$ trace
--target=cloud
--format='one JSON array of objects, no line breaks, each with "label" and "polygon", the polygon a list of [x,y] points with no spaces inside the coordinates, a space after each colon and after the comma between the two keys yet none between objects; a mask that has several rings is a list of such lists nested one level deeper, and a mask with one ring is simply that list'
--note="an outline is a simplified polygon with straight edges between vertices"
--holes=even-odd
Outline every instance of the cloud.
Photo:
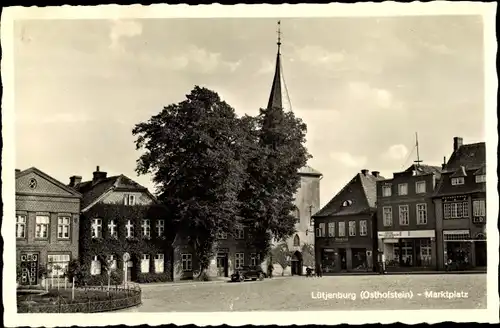
[{"label": "cloud", "polygon": [[408,154],[408,150],[406,146],[402,144],[397,144],[390,146],[388,150],[386,151],[385,156],[386,157],[392,160],[404,160]]},{"label": "cloud", "polygon": [[358,168],[366,164],[367,160],[367,158],[363,156],[354,156],[347,152],[334,152],[330,153],[330,158],[339,162],[347,167]]},{"label": "cloud", "polygon": [[362,102],[366,104],[376,104],[380,108],[387,109],[396,107],[395,104],[392,93],[385,89],[373,87],[368,84],[364,82],[359,82],[356,81],[348,83],[348,87],[349,95],[352,101],[357,101]]},{"label": "cloud", "polygon": [[142,34],[142,25],[136,21],[130,20],[122,20],[118,19],[112,21],[110,32],[110,49],[121,50],[120,39],[124,37],[132,37],[137,36]]},{"label": "cloud", "polygon": [[346,57],[344,52],[331,52],[320,46],[308,45],[304,47],[295,47],[295,54],[299,60],[308,63],[312,65],[323,65],[336,64],[340,63],[344,61]]},{"label": "cloud", "polygon": [[261,62],[260,67],[256,72],[255,74],[258,75],[266,75],[271,73],[274,72],[276,63],[268,59],[262,59]]}]

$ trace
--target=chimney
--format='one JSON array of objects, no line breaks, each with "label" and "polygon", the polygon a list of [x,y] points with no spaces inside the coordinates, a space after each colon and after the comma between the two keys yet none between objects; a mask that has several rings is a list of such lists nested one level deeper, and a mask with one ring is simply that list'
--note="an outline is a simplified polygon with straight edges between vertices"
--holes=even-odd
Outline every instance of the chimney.
[{"label": "chimney", "polygon": [[70,181],[69,185],[70,187],[74,187],[79,184],[81,183],[82,179],[82,177],[80,176],[72,176],[70,177]]},{"label": "chimney", "polygon": [[370,171],[367,169],[362,169],[361,172],[365,177],[368,173]]},{"label": "chimney", "polygon": [[458,150],[463,144],[463,138],[459,137],[454,137],[453,140],[454,141],[453,144],[453,150],[454,152]]},{"label": "chimney", "polygon": [[92,182],[95,183],[96,183],[104,179],[106,179],[107,175],[107,173],[105,172],[101,172],[99,166],[97,166],[95,172],[93,172],[93,178]]},{"label": "chimney", "polygon": [[443,162],[441,168],[442,166],[443,171],[445,169],[446,165],[446,156],[443,157]]},{"label": "chimney", "polygon": [[372,175],[375,177],[379,177],[380,173],[379,171],[372,171]]},{"label": "chimney", "polygon": [[19,169],[15,169],[15,172],[16,174],[21,172],[21,170]]}]

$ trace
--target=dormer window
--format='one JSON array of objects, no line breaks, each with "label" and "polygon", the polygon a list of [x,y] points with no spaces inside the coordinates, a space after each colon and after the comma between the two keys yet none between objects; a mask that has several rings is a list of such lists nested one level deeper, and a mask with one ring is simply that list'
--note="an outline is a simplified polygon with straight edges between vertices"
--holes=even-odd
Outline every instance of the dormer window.
[{"label": "dormer window", "polygon": [[451,179],[451,184],[455,186],[456,185],[463,185],[464,183],[464,177],[456,177]]},{"label": "dormer window", "polygon": [[476,183],[485,183],[486,181],[486,175],[476,175],[475,178]]},{"label": "dormer window", "polygon": [[342,203],[342,207],[347,207],[352,205],[352,201],[351,200],[347,200]]},{"label": "dormer window", "polygon": [[134,206],[135,204],[135,195],[130,194],[126,194],[125,196],[124,194],[124,205],[130,206]]}]

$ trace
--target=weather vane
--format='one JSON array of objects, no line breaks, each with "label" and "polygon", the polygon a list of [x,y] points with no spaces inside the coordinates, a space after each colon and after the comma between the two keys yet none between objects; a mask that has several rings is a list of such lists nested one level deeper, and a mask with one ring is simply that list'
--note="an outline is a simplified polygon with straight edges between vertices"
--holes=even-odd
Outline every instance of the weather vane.
[{"label": "weather vane", "polygon": [[278,36],[278,41],[277,43],[279,48],[281,45],[281,35],[282,33],[280,28],[281,22],[282,21],[278,20],[278,28],[277,32]]}]

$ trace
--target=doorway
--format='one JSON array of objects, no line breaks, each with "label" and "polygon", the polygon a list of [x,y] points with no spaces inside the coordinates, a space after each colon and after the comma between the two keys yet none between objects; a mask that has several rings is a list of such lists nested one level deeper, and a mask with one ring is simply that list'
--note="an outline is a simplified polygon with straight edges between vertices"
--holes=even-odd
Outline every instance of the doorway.
[{"label": "doorway", "polygon": [[487,252],[486,241],[476,241],[475,244],[475,261],[476,267],[486,267],[487,265]]},{"label": "doorway", "polygon": [[296,251],[293,255],[291,261],[291,274],[294,275],[302,275],[303,267],[303,261],[302,254],[298,251]]},{"label": "doorway", "polygon": [[347,270],[347,258],[346,249],[344,248],[339,248],[340,267],[341,270]]},{"label": "doorway", "polygon": [[221,253],[220,252],[217,256],[217,276],[222,277],[228,277],[228,258],[227,254]]},{"label": "doorway", "polygon": [[38,253],[22,253],[21,256],[21,285],[38,285],[38,276],[39,260]]}]

